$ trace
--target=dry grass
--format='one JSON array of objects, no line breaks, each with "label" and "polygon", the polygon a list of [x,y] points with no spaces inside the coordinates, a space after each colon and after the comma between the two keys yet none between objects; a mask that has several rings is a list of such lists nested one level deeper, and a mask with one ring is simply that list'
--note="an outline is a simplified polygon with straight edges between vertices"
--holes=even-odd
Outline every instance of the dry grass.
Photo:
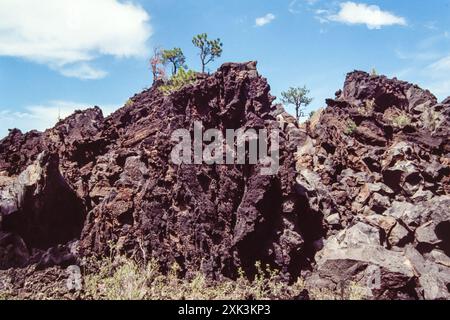
[{"label": "dry grass", "polygon": [[364,104],[358,107],[358,113],[363,116],[367,117],[372,115],[375,108],[375,99],[369,99],[371,100],[366,100]]},{"label": "dry grass", "polygon": [[411,119],[408,115],[404,114],[400,114],[392,119],[392,124],[396,127],[402,129],[407,126],[411,124]]},{"label": "dry grass", "polygon": [[228,279],[218,282],[208,280],[202,273],[197,273],[190,279],[182,279],[178,277],[179,266],[174,264],[168,274],[164,275],[160,271],[157,263],[152,261],[144,268],[129,259],[120,258],[114,261],[109,260],[98,263],[98,272],[89,273],[84,276],[84,287],[82,295],[84,299],[129,300],[178,300],[182,299],[191,300],[235,300],[256,299],[260,300],[269,299],[292,299],[299,295],[304,288],[303,282],[299,281],[290,286],[279,280],[278,272],[267,267],[264,271],[262,266],[257,262],[258,273],[253,281],[248,280],[242,272],[239,278],[235,281]]},{"label": "dry grass", "polygon": [[[163,274],[158,263],[154,259],[145,264],[113,253],[111,255],[100,260],[89,258],[83,262],[80,291],[67,287],[68,270],[55,267],[47,279],[43,273],[47,271],[36,271],[27,276],[26,286],[9,284],[0,286],[0,300],[25,299],[41,300],[56,299],[113,300],[258,300],[290,300],[299,298],[307,291],[311,300],[349,300],[362,299],[367,296],[365,290],[354,283],[348,283],[334,291],[306,285],[304,280],[300,278],[294,283],[290,284],[282,281],[278,271],[265,266],[258,262],[255,265],[257,272],[252,282],[240,269],[238,278],[234,280],[225,278],[218,281],[212,281],[200,272],[194,272],[190,278],[180,277],[180,267],[175,263],[167,274]],[[57,279],[58,283],[52,281]]]},{"label": "dry grass", "polygon": [[[258,261],[255,265],[258,271],[253,281],[249,280],[241,270],[238,280],[225,279],[221,281],[211,281],[199,272],[189,279],[183,279],[179,277],[179,267],[175,263],[167,274],[162,274],[156,261],[149,262],[146,267],[142,267],[132,260],[121,257],[114,260],[106,260],[95,262],[98,271],[85,274],[81,298],[99,300],[243,300],[254,299],[258,300],[283,299],[296,299],[306,287],[302,278],[290,285],[281,281],[278,272],[266,266],[265,269]],[[354,283],[349,283],[337,291],[322,289],[309,289],[309,297],[314,300],[359,300],[364,298],[366,291]]]}]

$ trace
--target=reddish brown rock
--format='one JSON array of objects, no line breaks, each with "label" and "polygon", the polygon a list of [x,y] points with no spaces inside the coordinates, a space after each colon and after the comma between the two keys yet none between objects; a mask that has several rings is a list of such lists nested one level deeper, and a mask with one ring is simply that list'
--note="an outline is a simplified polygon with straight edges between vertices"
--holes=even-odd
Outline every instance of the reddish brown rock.
[{"label": "reddish brown rock", "polygon": [[[431,93],[406,82],[356,71],[348,74],[344,86],[310,122],[301,126],[279,105],[274,105],[267,80],[258,75],[255,62],[240,64],[226,63],[212,75],[199,75],[196,81],[167,96],[158,89],[159,84],[131,98],[128,104],[105,119],[98,107],[77,112],[43,133],[13,131],[0,142],[0,256],[3,260],[0,268],[33,264],[41,268],[74,263],[75,259],[90,255],[103,256],[114,250],[140,260],[156,258],[165,271],[176,261],[185,275],[198,268],[212,278],[236,277],[240,267],[250,276],[255,272],[255,261],[261,261],[281,270],[286,279],[309,274],[308,283],[318,287],[326,283],[334,290],[339,283],[355,282],[361,286],[380,272],[380,286],[365,288],[365,297],[370,299],[448,297],[450,270],[442,261],[449,255],[450,107],[449,98],[439,104]],[[169,156],[176,142],[170,140],[173,130],[186,129],[193,133],[194,121],[201,121],[206,129],[266,129],[271,132],[280,127],[280,170],[276,175],[264,176],[258,173],[262,165],[174,165]]]}]

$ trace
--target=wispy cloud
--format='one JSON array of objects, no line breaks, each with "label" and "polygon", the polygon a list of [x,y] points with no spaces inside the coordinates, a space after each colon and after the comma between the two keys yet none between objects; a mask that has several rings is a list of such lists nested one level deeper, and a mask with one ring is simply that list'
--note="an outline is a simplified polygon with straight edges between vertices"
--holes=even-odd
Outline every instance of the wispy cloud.
[{"label": "wispy cloud", "polygon": [[288,11],[293,14],[301,13],[302,9],[313,6],[319,2],[321,1],[319,0],[291,0],[288,7]]},{"label": "wispy cloud", "polygon": [[450,37],[448,32],[435,32],[433,35],[421,40],[414,46],[409,45],[405,48],[395,50],[396,57],[402,60],[403,67],[392,75],[402,79],[420,83],[423,87],[428,89],[442,100],[450,95],[450,55],[448,54],[450,46]]},{"label": "wispy cloud", "polygon": [[[8,129],[18,128],[24,132],[35,130],[43,131],[54,126],[58,120],[59,117],[64,118],[72,114],[76,110],[82,110],[94,106],[93,104],[56,100],[43,104],[35,105],[31,105],[24,108],[24,111],[20,112],[7,109],[0,109],[0,139],[1,139],[8,134]],[[103,105],[101,108],[105,116],[118,109],[118,106],[112,105]]]},{"label": "wispy cloud", "polygon": [[408,51],[401,50],[396,48],[395,53],[397,57],[398,58],[402,60],[421,61],[426,61],[435,60],[442,56],[439,52],[433,51],[416,51],[412,49]]},{"label": "wispy cloud", "polygon": [[261,27],[270,23],[276,18],[274,14],[270,13],[269,13],[264,16],[256,18],[255,20],[255,24],[257,27]]},{"label": "wispy cloud", "polygon": [[331,21],[343,23],[350,25],[356,25],[361,24],[365,25],[370,29],[379,29],[385,26],[399,25],[406,26],[407,22],[405,18],[394,14],[390,12],[381,10],[380,6],[373,5],[369,5],[362,3],[348,2],[340,3],[340,10],[335,14],[320,16],[324,19]]},{"label": "wispy cloud", "polygon": [[437,23],[436,21],[429,21],[424,24],[424,26],[425,28],[431,30],[438,30]]},{"label": "wispy cloud", "polygon": [[450,73],[450,55],[445,57],[444,57],[433,63],[428,67],[433,71],[438,72],[443,72]]},{"label": "wispy cloud", "polygon": [[39,0],[0,0],[0,56],[18,57],[34,62],[44,64],[66,76],[84,79],[97,79],[106,75],[105,71],[94,69],[89,63],[102,56],[107,55],[117,57],[135,57],[147,55],[147,41],[152,33],[149,15],[145,10],[129,1],[109,0],[94,1],[88,0]]},{"label": "wispy cloud", "polygon": [[61,74],[67,77],[78,78],[84,80],[92,80],[101,79],[105,77],[108,73],[105,71],[98,69],[97,69],[86,63],[82,63],[78,64],[72,65],[69,67],[60,69]]}]

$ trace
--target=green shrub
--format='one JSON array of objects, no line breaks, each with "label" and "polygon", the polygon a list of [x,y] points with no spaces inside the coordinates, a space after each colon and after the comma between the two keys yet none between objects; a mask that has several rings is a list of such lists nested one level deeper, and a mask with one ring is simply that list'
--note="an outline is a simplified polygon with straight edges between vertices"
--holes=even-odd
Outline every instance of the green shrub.
[{"label": "green shrub", "polygon": [[404,114],[400,114],[392,119],[392,124],[396,127],[401,129],[411,124],[411,119],[408,115]]},{"label": "green shrub", "polygon": [[168,82],[167,84],[163,85],[159,88],[163,93],[164,95],[168,95],[180,89],[184,86],[191,83],[195,82],[196,78],[196,74],[193,70],[189,70],[187,71],[182,68],[177,71],[177,72]]},{"label": "green shrub", "polygon": [[346,130],[345,128],[345,133],[346,135],[350,135],[354,133],[356,131],[357,127],[356,123],[352,120],[348,120]]}]

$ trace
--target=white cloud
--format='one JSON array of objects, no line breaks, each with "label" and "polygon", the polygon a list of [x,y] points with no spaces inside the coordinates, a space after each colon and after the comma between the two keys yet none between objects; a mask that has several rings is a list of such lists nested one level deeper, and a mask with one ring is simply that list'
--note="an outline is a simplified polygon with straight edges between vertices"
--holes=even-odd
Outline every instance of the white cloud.
[{"label": "white cloud", "polygon": [[293,0],[289,3],[288,10],[289,12],[293,14],[297,14],[301,12],[303,10],[309,10],[308,6],[309,7],[311,7],[313,6],[321,0]]},{"label": "white cloud", "polygon": [[256,26],[259,27],[266,25],[270,23],[275,19],[275,15],[271,13],[269,13],[262,17],[256,18],[255,23]]},{"label": "white cloud", "polygon": [[104,78],[107,74],[108,73],[104,71],[93,67],[86,63],[79,63],[81,64],[76,64],[71,66],[67,68],[61,68],[60,70],[61,74],[67,77],[80,78],[78,79],[88,80],[92,80]]},{"label": "white cloud", "polygon": [[340,11],[336,14],[327,16],[327,19],[332,21],[344,23],[352,25],[355,24],[365,24],[370,29],[379,29],[384,26],[399,25],[405,26],[407,23],[405,18],[395,15],[387,11],[382,11],[379,6],[352,2],[345,2],[340,4]]},{"label": "white cloud", "polygon": [[147,41],[153,32],[149,22],[150,18],[147,12],[139,6],[131,3],[117,0],[38,0],[0,0],[0,56],[18,57],[35,62],[45,64],[65,75],[87,79],[98,78],[105,75],[104,71],[94,69],[87,63],[103,55],[118,57],[133,57],[144,56],[148,52]]},{"label": "white cloud", "polygon": [[[82,103],[66,101],[57,101],[50,101],[46,104],[42,105],[34,105],[25,107],[23,112],[12,111],[7,109],[0,109],[0,139],[1,139],[8,134],[8,129],[17,128],[25,132],[32,130],[36,130],[43,131],[54,126],[58,120],[58,117],[64,118],[72,114],[76,110],[82,110],[93,106],[93,104]],[[108,115],[119,108],[118,106],[110,105],[104,105],[106,106],[101,106],[104,116]]]},{"label": "white cloud", "polygon": [[429,67],[431,70],[432,71],[437,72],[450,73],[450,55],[449,55],[431,64]]}]

